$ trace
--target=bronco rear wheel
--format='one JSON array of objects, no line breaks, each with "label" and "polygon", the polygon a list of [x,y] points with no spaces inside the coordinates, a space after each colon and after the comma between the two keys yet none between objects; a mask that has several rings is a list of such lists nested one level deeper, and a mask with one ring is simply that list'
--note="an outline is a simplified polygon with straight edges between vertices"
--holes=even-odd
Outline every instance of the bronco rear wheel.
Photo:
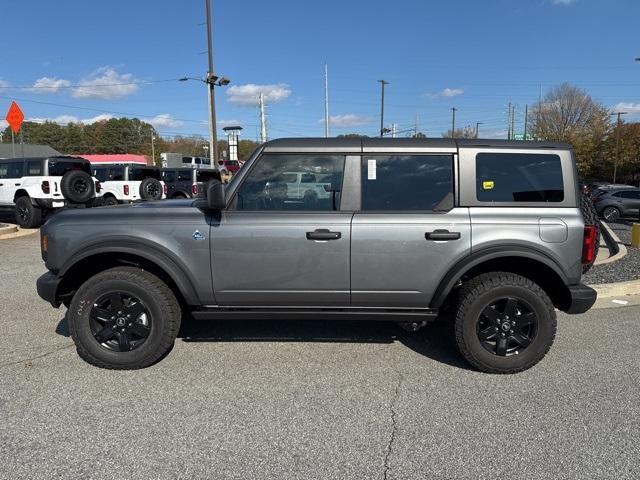
[{"label": "bronco rear wheel", "polygon": [[161,359],[171,349],[180,327],[181,311],[174,294],[164,282],[150,273],[136,267],[118,267],[101,272],[85,282],[73,297],[67,316],[70,332],[80,356],[87,362],[102,368],[121,369],[137,369],[149,366]]},{"label": "bronco rear wheel", "polygon": [[468,362],[479,370],[491,373],[514,373],[528,369],[537,363],[544,357],[554,341],[556,329],[556,317],[554,308],[548,296],[539,285],[524,277],[506,272],[494,272],[475,277],[462,287],[455,319],[455,329],[456,343],[460,352]]}]

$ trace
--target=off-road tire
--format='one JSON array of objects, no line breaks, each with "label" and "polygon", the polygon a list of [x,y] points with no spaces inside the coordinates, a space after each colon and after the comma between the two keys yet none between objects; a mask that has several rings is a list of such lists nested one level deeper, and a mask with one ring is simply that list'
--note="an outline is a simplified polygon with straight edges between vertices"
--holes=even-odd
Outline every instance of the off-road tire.
[{"label": "off-road tire", "polygon": [[81,170],[70,170],[63,175],[60,184],[60,189],[65,199],[69,202],[75,204],[83,204],[88,202],[95,197],[95,185],[93,180],[89,174]]},{"label": "off-road tire", "polygon": [[103,206],[114,206],[119,204],[118,200],[114,197],[110,195],[109,196],[103,197],[103,198],[102,202]]},{"label": "off-road tire", "polygon": [[139,193],[141,198],[147,200],[161,200],[163,193],[163,189],[162,185],[160,181],[154,178],[148,177],[143,180],[140,185]]},{"label": "off-road tire", "polygon": [[[116,267],[102,272],[92,277],[83,284],[73,297],[67,315],[69,330],[80,357],[89,363],[101,368],[114,369],[139,369],[147,367],[155,363],[166,355],[172,347],[179,330],[181,321],[181,310],[174,294],[166,284],[153,274],[136,267]],[[98,342],[91,330],[89,317],[95,301],[101,296],[115,291],[128,293],[136,296],[147,306],[152,319],[150,333],[145,342],[137,348],[126,352],[109,350]]]},{"label": "off-road tire", "polygon": [[22,228],[39,228],[42,223],[42,211],[40,207],[33,205],[31,199],[27,196],[23,196],[16,199],[15,214],[16,223]]},{"label": "off-road tire", "polygon": [[[455,340],[458,350],[468,363],[480,371],[499,374],[510,374],[527,370],[544,358],[554,341],[557,323],[555,309],[549,297],[541,287],[529,279],[516,274],[505,272],[494,272],[480,275],[470,280],[462,286],[454,319]],[[493,302],[506,297],[515,297],[523,300],[531,306],[538,318],[537,332],[531,344],[517,355],[501,356],[490,353],[481,344],[476,329],[482,310]]]},{"label": "off-road tire", "polygon": [[597,212],[594,206],[593,201],[587,194],[581,192],[580,201],[580,208],[584,219],[585,225],[594,225],[596,228],[596,237],[595,246],[594,261],[588,264],[584,264],[582,269],[583,273],[587,273],[592,267],[599,250],[601,234],[600,231],[600,224]]}]

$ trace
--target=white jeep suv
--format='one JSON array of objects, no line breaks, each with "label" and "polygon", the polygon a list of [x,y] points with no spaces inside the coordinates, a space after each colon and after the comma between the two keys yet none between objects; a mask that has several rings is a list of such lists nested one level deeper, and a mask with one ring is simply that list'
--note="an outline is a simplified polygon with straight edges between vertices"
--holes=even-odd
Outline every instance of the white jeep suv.
[{"label": "white jeep suv", "polygon": [[129,203],[140,200],[158,200],[166,198],[166,186],[162,179],[161,171],[159,167],[134,164],[118,164],[100,165],[92,164],[92,173],[100,182],[102,187],[103,205],[116,205],[122,203]]},{"label": "white jeep suv", "polygon": [[24,228],[38,228],[46,214],[56,209],[74,206],[86,207],[93,206],[100,195],[100,183],[91,174],[90,163],[83,158],[68,156],[57,156],[44,158],[17,158],[0,160],[0,207],[11,207],[15,209],[15,216],[17,224]]}]

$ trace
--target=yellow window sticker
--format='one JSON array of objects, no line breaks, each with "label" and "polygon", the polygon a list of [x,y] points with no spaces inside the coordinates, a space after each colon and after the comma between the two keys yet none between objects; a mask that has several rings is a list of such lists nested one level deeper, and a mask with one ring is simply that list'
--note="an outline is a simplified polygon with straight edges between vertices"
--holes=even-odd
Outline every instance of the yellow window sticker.
[{"label": "yellow window sticker", "polygon": [[490,190],[494,188],[494,181],[483,181],[483,183],[482,185],[484,190]]}]

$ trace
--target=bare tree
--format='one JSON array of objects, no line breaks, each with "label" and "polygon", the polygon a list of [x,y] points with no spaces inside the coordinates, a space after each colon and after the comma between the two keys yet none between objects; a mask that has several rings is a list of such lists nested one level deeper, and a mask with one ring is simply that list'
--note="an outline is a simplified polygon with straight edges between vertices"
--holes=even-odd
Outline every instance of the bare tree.
[{"label": "bare tree", "polygon": [[531,134],[534,138],[541,140],[563,141],[572,144],[576,152],[579,168],[582,174],[587,175],[593,170],[594,164],[602,161],[603,155],[604,142],[611,128],[609,109],[594,101],[587,92],[572,85],[565,83],[549,91],[541,102],[536,103],[529,112],[528,120]]},{"label": "bare tree", "polygon": [[442,138],[456,138],[471,139],[476,138],[476,133],[475,129],[470,126],[467,126],[463,128],[456,128],[452,135],[451,128],[442,134]]}]

